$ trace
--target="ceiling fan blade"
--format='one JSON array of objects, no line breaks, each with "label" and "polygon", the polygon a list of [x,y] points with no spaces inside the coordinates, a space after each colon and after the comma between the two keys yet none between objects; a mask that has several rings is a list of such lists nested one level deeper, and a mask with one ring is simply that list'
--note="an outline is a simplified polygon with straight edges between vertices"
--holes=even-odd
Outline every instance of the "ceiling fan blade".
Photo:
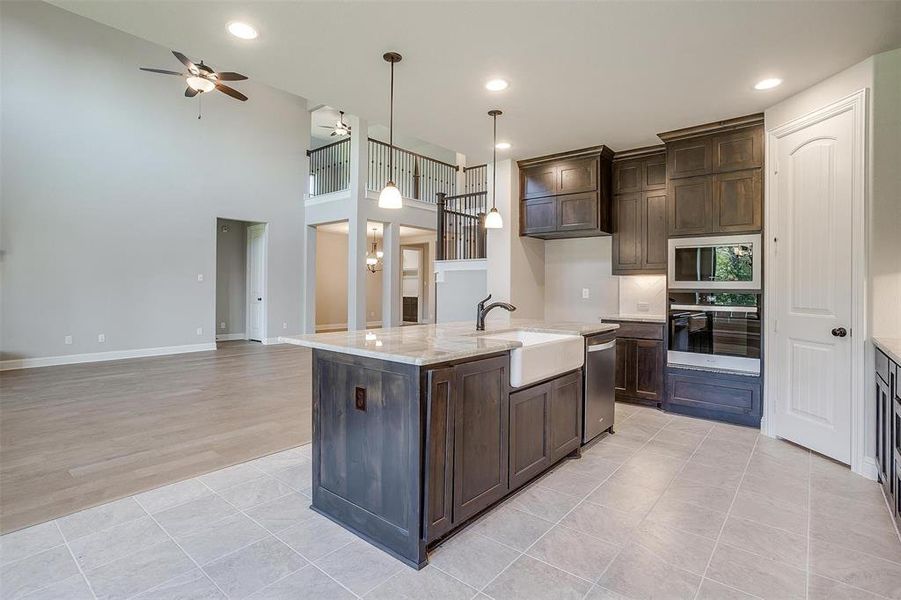
[{"label": "ceiling fan blade", "polygon": [[156,73],[173,75],[183,77],[185,74],[169,70],[150,68],[140,67],[140,70],[144,70],[144,71]]},{"label": "ceiling fan blade", "polygon": [[193,97],[197,95],[198,91],[188,86],[185,91],[184,95],[189,98]]},{"label": "ceiling fan blade", "polygon": [[195,75],[199,73],[198,67],[189,59],[182,53],[173,50],[172,52],[175,57],[186,66],[191,73]]},{"label": "ceiling fan blade", "polygon": [[238,73],[232,72],[221,72],[216,74],[218,79],[224,81],[237,81],[246,80],[249,78],[246,76]]},{"label": "ceiling fan blade", "polygon": [[245,95],[230,87],[222,84],[216,83],[216,89],[236,99],[241,101],[245,101],[248,99]]}]

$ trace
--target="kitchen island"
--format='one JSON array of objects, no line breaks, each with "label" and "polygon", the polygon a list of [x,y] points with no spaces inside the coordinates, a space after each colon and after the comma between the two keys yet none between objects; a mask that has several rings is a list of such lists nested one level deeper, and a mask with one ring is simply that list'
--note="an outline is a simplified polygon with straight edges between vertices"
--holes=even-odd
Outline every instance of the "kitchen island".
[{"label": "kitchen island", "polygon": [[514,319],[507,323],[489,323],[485,331],[477,332],[471,322],[330,333],[284,338],[280,341],[313,348],[313,469],[312,508],[415,568],[426,566],[428,548],[568,455],[578,454],[582,438],[582,373],[586,344],[609,340],[617,326],[609,323],[556,323]]}]

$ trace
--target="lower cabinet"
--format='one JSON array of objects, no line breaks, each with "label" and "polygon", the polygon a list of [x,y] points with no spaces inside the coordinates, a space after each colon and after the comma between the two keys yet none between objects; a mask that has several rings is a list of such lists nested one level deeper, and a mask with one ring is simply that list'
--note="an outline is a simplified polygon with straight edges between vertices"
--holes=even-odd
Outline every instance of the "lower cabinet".
[{"label": "lower cabinet", "polygon": [[582,372],[576,372],[545,383],[510,394],[510,489],[517,488],[545,470],[552,464],[579,448],[581,440],[582,402]]},{"label": "lower cabinet", "polygon": [[877,349],[875,355],[876,427],[876,458],[879,480],[897,523],[901,526],[901,381],[901,367]]},{"label": "lower cabinet", "polygon": [[667,392],[664,407],[667,411],[755,427],[759,427],[762,413],[761,392],[761,381],[759,376],[730,374],[670,367],[667,373]]},{"label": "lower cabinet", "polygon": [[617,333],[616,361],[614,385],[616,400],[638,402],[655,405],[663,402],[664,396],[665,351],[662,325],[643,323],[632,323],[620,322],[620,329]]},{"label": "lower cabinet", "polygon": [[500,356],[427,371],[426,433],[423,532],[426,543],[430,543],[493,504],[580,447],[582,411],[582,371],[573,372],[528,388],[509,392],[508,356]]}]

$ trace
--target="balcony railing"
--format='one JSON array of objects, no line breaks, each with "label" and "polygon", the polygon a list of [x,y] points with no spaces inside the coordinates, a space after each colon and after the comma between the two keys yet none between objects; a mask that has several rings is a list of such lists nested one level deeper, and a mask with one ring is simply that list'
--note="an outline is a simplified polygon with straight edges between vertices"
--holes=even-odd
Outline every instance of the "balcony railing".
[{"label": "balcony railing", "polygon": [[487,191],[487,163],[469,167],[464,167],[464,188],[461,193],[466,194]]},{"label": "balcony railing", "polygon": [[458,260],[486,258],[486,239],[484,221],[487,210],[487,191],[483,191],[455,196],[437,195],[437,231],[436,260]]},{"label": "balcony railing", "polygon": [[[457,166],[397,147],[392,148],[386,143],[370,138],[368,142],[368,154],[367,189],[379,192],[388,180],[392,179],[405,197],[434,203],[439,192],[451,196],[456,193]],[[350,180],[350,138],[309,151],[311,180],[309,193],[313,196],[340,191],[348,188]],[[393,153],[393,176],[389,177],[388,161],[389,151]]]}]

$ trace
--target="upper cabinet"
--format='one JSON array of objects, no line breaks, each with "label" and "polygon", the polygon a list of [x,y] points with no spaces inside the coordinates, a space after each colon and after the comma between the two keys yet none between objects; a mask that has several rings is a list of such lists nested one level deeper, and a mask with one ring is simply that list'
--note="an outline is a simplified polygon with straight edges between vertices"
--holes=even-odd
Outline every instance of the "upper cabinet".
[{"label": "upper cabinet", "polygon": [[613,169],[613,216],[612,273],[618,275],[664,273],[666,269],[667,230],[666,225],[666,200],[667,196],[666,155],[663,147],[659,146],[617,153],[614,158]]},{"label": "upper cabinet", "polygon": [[612,152],[605,145],[577,151],[519,161],[521,198],[520,215],[520,235],[536,237],[544,239],[606,235],[610,234],[610,196]]},{"label": "upper cabinet", "polygon": [[667,230],[669,236],[693,236],[710,234],[759,232],[762,228],[764,141],[763,115],[753,115],[659,134],[666,144],[667,183]]}]

